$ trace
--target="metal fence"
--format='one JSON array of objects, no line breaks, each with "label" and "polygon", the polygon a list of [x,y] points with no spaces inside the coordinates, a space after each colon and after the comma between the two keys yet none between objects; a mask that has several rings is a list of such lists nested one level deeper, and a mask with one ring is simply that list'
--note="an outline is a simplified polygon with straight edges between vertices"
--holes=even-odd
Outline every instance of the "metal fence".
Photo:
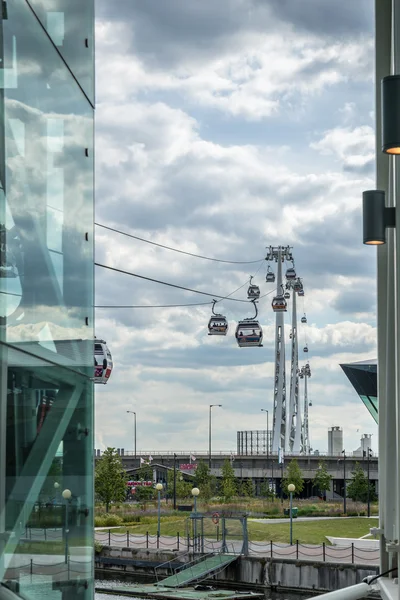
[{"label": "metal fence", "polygon": [[[357,564],[379,564],[379,548],[366,548],[360,547],[353,543],[347,546],[333,546],[323,543],[318,545],[304,544],[297,541],[292,545],[270,541],[254,541],[248,540],[248,555],[282,559],[308,560],[318,562],[333,562]],[[143,534],[133,534],[128,531],[124,533],[115,533],[110,529],[106,531],[95,531],[95,540],[105,546],[117,546],[131,548],[162,549],[186,551],[192,550],[194,546],[200,544],[203,552],[221,552],[223,541],[221,534],[218,539],[205,537],[196,541],[189,535],[183,535],[177,532],[175,536],[152,535],[147,532]],[[243,546],[243,540],[230,540],[228,552],[240,553]]]}]

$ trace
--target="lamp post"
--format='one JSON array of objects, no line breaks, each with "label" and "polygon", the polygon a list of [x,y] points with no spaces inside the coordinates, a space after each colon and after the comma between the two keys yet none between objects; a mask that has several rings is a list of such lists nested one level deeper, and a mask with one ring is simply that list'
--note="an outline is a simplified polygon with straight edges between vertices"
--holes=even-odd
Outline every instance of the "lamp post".
[{"label": "lamp post", "polygon": [[343,475],[344,479],[343,494],[343,511],[345,515],[347,513],[346,502],[347,489],[346,482],[346,457],[345,450],[342,451],[343,457]]},{"label": "lamp post", "polygon": [[368,447],[366,453],[364,450],[364,458],[366,454],[367,460],[367,516],[370,517],[370,459],[372,455],[372,449]]},{"label": "lamp post", "polygon": [[177,457],[176,453],[174,453],[173,470],[173,509],[176,510],[176,457]]},{"label": "lamp post", "polygon": [[288,486],[288,490],[290,494],[290,545],[292,545],[293,541],[293,531],[292,514],[293,494],[295,490],[295,485],[293,484],[289,484]]},{"label": "lamp post", "polygon": [[266,435],[267,443],[267,464],[268,466],[269,458],[269,411],[266,409],[261,409],[261,412],[265,412],[267,415],[267,437]]},{"label": "lamp post", "polygon": [[136,427],[136,412],[128,410],[126,412],[134,415],[134,457],[135,459],[137,454],[136,449],[136,442],[137,438]]},{"label": "lamp post", "polygon": [[191,490],[194,502],[194,525],[193,529],[194,543],[194,547],[198,546],[197,545],[197,496],[198,496],[200,492],[199,488],[195,487]]},{"label": "lamp post", "polygon": [[[213,405],[209,405],[209,467],[211,470],[211,446],[212,448],[211,442],[212,422],[212,408],[215,407],[222,407],[222,405],[220,404],[211,404]],[[196,489],[198,488],[193,488]]]},{"label": "lamp post", "polygon": [[69,505],[72,494],[71,490],[67,489],[66,489],[62,491],[62,496],[66,501],[65,508],[66,506],[65,515],[65,563],[69,562],[68,561],[69,549],[68,543],[70,541],[68,540],[69,532]]},{"label": "lamp post", "polygon": [[160,513],[161,495],[161,491],[163,490],[163,486],[162,483],[157,483],[155,487],[157,491],[158,495],[158,512],[157,531],[157,537],[159,540],[160,536],[160,517],[161,517]]}]

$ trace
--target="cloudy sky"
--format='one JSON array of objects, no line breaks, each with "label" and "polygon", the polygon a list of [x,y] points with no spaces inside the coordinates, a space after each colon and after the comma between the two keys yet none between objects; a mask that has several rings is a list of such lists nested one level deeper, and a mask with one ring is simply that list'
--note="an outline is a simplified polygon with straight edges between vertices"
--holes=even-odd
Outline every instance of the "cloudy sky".
[{"label": "cloudy sky", "polygon": [[[307,313],[308,325],[300,327],[300,344],[308,343],[312,377],[309,381],[311,446],[327,452],[327,428],[342,425],[346,450],[355,450],[362,433],[372,433],[374,450],[377,445],[377,429],[338,364],[376,357],[375,298],[375,250],[363,247],[361,232],[361,192],[374,186],[373,43],[373,9],[371,0],[302,0],[112,0],[97,0],[97,171],[96,222],[177,249],[230,261],[262,260],[269,245],[292,245],[298,274],[303,278],[306,294],[299,311]],[[97,309],[96,335],[107,340],[116,365],[108,386],[96,386],[96,447],[133,447],[133,418],[126,410],[137,411],[138,450],[207,450],[209,404],[223,404],[213,412],[213,449],[236,450],[236,431],[266,427],[261,408],[269,409],[272,423],[274,323],[269,294],[259,304],[259,317],[265,331],[264,348],[237,349],[233,331],[237,320],[253,314],[244,303],[225,300],[217,306],[229,318],[230,332],[226,338],[207,336],[211,305],[175,308]],[[273,289],[265,281],[266,263],[228,264],[198,259],[140,242],[97,227],[96,232],[96,261],[154,279],[223,296],[243,285],[253,273],[263,295]],[[152,305],[208,302],[209,298],[100,268],[96,269],[96,305]],[[245,287],[233,295],[245,299]],[[300,366],[308,356],[300,351]],[[289,327],[285,328],[289,355]]]}]

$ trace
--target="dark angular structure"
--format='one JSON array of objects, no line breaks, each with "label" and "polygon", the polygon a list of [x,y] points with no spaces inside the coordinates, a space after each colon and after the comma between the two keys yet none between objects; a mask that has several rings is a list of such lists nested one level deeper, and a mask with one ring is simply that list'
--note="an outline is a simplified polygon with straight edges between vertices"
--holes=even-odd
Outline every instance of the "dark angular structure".
[{"label": "dark angular structure", "polygon": [[376,358],[371,360],[363,361],[347,364],[340,364],[341,367],[363,402],[374,419],[377,424],[378,422],[378,403],[377,380],[377,362]]}]

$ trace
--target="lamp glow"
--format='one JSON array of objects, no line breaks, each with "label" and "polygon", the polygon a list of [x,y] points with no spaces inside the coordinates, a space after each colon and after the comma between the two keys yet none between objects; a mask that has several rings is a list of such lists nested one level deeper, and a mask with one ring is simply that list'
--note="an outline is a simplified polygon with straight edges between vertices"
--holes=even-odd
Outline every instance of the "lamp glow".
[{"label": "lamp glow", "polygon": [[67,500],[68,500],[72,497],[72,493],[71,490],[67,489],[64,489],[62,493],[62,497]]},{"label": "lamp glow", "polygon": [[293,493],[295,490],[295,485],[293,484],[289,484],[288,487],[288,491]]},{"label": "lamp glow", "polygon": [[195,487],[191,491],[192,495],[196,497],[199,495],[200,491],[199,489]]},{"label": "lamp glow", "polygon": [[155,487],[156,490],[159,491],[163,490],[163,485],[161,483],[157,483]]}]

